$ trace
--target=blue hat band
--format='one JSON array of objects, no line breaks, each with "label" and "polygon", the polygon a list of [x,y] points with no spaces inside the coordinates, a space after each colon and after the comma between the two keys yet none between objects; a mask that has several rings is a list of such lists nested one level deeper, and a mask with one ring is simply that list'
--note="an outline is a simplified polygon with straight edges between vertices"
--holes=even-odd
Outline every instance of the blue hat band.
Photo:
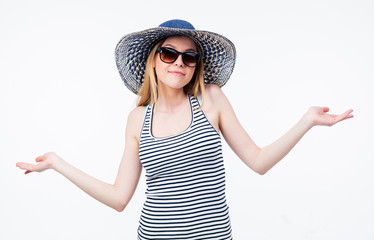
[{"label": "blue hat band", "polygon": [[173,19],[175,20],[170,20],[163,23],[159,25],[159,27],[163,27],[179,29],[190,30],[195,30],[195,27],[194,29],[193,25],[186,21],[177,19]]}]

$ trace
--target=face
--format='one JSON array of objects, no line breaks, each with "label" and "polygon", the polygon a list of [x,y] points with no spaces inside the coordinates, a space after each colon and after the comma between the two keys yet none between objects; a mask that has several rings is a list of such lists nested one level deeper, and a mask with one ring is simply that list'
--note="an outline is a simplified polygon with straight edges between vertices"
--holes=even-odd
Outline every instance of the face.
[{"label": "face", "polygon": [[[164,88],[181,89],[190,82],[193,76],[196,67],[190,67],[184,64],[182,60],[182,55],[179,55],[175,62],[171,63],[167,63],[163,62],[160,58],[160,53],[155,54],[155,69],[158,81],[159,88]],[[197,52],[196,46],[193,40],[187,37],[179,36],[174,36],[166,39],[161,47],[166,47],[174,49],[180,52]]]}]

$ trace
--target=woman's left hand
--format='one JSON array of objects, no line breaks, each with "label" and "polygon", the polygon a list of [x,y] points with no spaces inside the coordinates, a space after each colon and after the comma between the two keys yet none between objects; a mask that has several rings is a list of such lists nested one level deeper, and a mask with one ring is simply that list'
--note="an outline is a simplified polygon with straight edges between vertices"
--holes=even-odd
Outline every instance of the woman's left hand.
[{"label": "woman's left hand", "polygon": [[348,110],[345,112],[339,115],[331,114],[327,113],[329,112],[329,108],[327,107],[315,107],[315,106],[309,108],[308,112],[304,115],[304,119],[305,119],[313,126],[319,125],[324,126],[332,126],[337,123],[339,122],[353,117],[352,113],[353,111],[352,109]]}]

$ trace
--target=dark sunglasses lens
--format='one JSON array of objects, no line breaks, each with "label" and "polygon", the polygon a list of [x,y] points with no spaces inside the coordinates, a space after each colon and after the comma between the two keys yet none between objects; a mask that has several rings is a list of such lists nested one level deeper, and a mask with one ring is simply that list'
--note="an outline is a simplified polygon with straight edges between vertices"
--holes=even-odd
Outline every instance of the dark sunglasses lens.
[{"label": "dark sunglasses lens", "polygon": [[185,52],[187,53],[183,53],[183,59],[184,63],[188,66],[192,66],[190,67],[196,66],[197,62],[198,62],[199,56],[197,53],[191,52]]},{"label": "dark sunglasses lens", "polygon": [[161,60],[167,63],[171,63],[175,61],[177,59],[178,55],[178,53],[177,52],[170,49],[162,48],[161,53]]},{"label": "dark sunglasses lens", "polygon": [[180,53],[177,51],[173,49],[167,48],[163,48],[163,47],[159,49],[160,55],[161,60],[166,63],[173,63],[178,58],[179,54],[182,54],[182,59],[185,65],[192,67],[195,67],[199,61],[200,57],[200,56],[198,53],[194,52],[188,52]]}]

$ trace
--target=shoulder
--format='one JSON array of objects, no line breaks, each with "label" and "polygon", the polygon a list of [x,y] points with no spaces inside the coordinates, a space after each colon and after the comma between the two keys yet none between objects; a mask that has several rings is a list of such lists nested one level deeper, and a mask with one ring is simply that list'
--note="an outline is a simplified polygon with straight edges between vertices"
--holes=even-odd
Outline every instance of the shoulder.
[{"label": "shoulder", "polygon": [[207,84],[205,87],[206,97],[213,98],[218,97],[222,94],[223,94],[222,90],[221,89],[218,85],[214,84]]},{"label": "shoulder", "polygon": [[127,121],[127,133],[137,138],[138,140],[143,123],[144,115],[144,106],[139,106],[135,108],[129,113]]},{"label": "shoulder", "polygon": [[215,108],[219,108],[223,106],[228,103],[228,101],[225,95],[222,90],[218,85],[214,84],[207,84],[205,88],[205,97],[206,103],[208,106],[211,105],[217,107]]},{"label": "shoulder", "polygon": [[128,116],[128,121],[133,121],[134,119],[134,121],[143,119],[144,109],[146,107],[142,106],[138,106],[136,107],[132,110],[131,111]]}]

